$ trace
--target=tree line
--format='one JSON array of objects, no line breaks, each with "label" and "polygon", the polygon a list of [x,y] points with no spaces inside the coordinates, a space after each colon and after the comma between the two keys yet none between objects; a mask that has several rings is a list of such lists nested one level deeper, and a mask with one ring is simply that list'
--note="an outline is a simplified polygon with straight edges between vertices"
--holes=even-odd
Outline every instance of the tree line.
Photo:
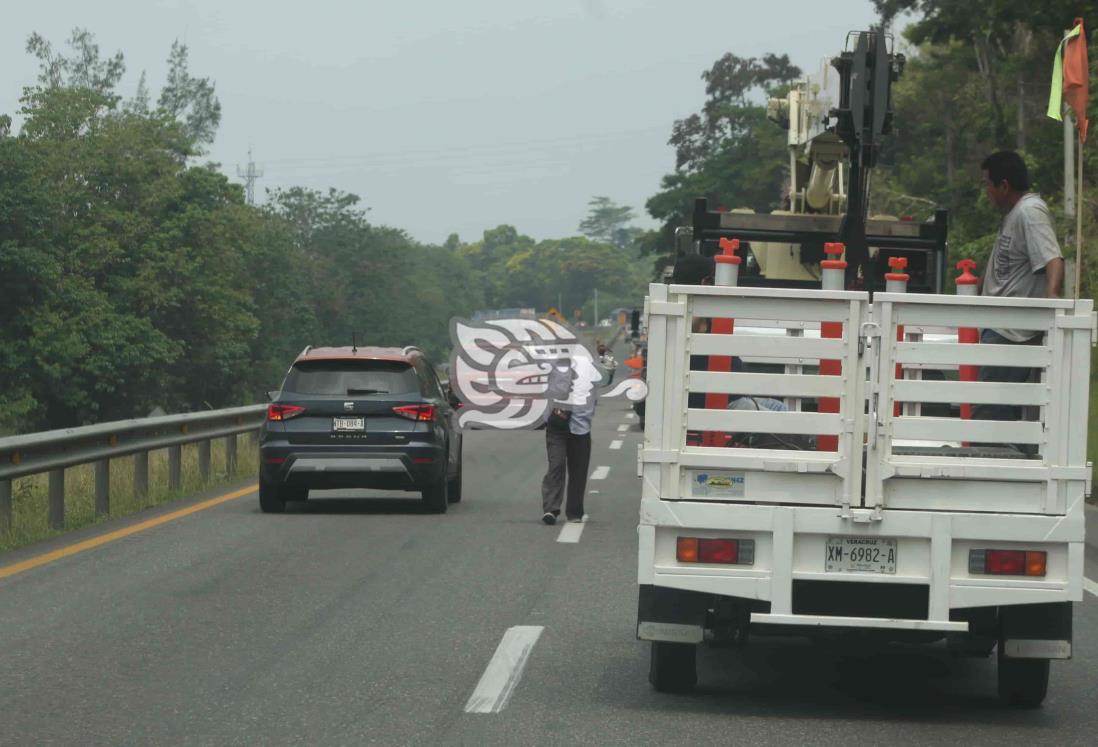
[{"label": "tree line", "polygon": [[593,290],[599,287],[604,304],[637,302],[642,296],[646,272],[622,245],[621,216],[593,214],[588,237],[536,241],[505,225],[486,232],[481,240],[466,244],[454,235],[441,247],[416,242],[404,230],[371,224],[357,195],[292,188],[271,191],[262,207],[247,205],[242,189],[203,158],[220,122],[221,110],[212,81],[191,73],[186,45],[175,43],[168,54],[166,84],[157,96],[149,92],[143,72],[134,98],[124,100],[116,91],[126,69],[123,55],[103,56],[90,33],[77,28],[62,50],[35,33],[26,48],[39,61],[39,80],[23,89],[18,133],[9,114],[0,117],[0,425],[0,435],[145,415],[156,406],[169,412],[229,406],[261,400],[265,391],[276,387],[291,360],[307,344],[350,344],[352,337],[376,345],[420,345],[441,359],[448,351],[448,319],[485,307],[565,305],[564,314],[583,307],[590,316]]}]

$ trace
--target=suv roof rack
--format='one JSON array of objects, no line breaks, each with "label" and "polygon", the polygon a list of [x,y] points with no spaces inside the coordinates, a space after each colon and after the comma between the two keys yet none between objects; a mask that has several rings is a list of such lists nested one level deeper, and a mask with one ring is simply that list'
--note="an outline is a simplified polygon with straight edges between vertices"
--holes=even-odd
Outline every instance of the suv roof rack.
[{"label": "suv roof rack", "polygon": [[403,355],[408,355],[412,352],[417,352],[422,353],[422,350],[418,347],[413,345],[409,345],[404,347],[402,351]]}]

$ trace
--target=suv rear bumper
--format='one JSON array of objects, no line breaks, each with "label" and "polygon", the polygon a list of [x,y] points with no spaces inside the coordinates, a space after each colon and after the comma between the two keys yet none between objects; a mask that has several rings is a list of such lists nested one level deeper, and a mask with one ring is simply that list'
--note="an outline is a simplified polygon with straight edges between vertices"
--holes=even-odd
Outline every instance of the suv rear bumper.
[{"label": "suv rear bumper", "polygon": [[261,447],[260,475],[265,482],[292,487],[317,489],[354,488],[393,490],[420,490],[445,477],[447,466],[447,454],[442,447],[429,444],[415,444],[403,445],[396,449],[375,448],[351,451],[337,447],[289,444],[266,444]]}]

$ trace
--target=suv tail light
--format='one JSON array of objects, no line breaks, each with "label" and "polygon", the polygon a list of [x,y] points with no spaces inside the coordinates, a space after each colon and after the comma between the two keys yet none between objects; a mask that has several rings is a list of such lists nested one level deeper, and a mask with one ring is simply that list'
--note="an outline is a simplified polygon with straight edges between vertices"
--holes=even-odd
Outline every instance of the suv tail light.
[{"label": "suv tail light", "polygon": [[267,416],[267,421],[282,421],[290,419],[303,413],[306,408],[294,405],[278,404],[273,403],[268,405]]},{"label": "suv tail light", "polygon": [[738,564],[752,565],[754,561],[754,540],[748,539],[704,538],[685,537],[679,536],[676,545],[676,558],[678,562],[689,563]]},{"label": "suv tail light", "polygon": [[424,404],[420,405],[408,405],[398,406],[393,408],[394,413],[400,416],[411,420],[420,421],[432,421],[434,418],[435,406],[431,404]]},{"label": "suv tail light", "polygon": [[1046,576],[1047,553],[1042,551],[1006,550],[988,549],[970,550],[969,561],[969,573],[976,574],[1030,576]]}]

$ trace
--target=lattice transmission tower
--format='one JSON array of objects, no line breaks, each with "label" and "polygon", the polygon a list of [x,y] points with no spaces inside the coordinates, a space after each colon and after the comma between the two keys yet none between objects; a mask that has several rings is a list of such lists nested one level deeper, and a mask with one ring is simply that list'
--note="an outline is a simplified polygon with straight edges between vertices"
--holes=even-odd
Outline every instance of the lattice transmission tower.
[{"label": "lattice transmission tower", "polygon": [[239,165],[237,167],[237,174],[245,180],[246,194],[246,200],[249,205],[254,205],[254,186],[257,179],[262,177],[264,173],[262,169],[257,169],[252,157],[252,151],[249,147],[248,156],[248,163],[246,169],[241,169]]}]

